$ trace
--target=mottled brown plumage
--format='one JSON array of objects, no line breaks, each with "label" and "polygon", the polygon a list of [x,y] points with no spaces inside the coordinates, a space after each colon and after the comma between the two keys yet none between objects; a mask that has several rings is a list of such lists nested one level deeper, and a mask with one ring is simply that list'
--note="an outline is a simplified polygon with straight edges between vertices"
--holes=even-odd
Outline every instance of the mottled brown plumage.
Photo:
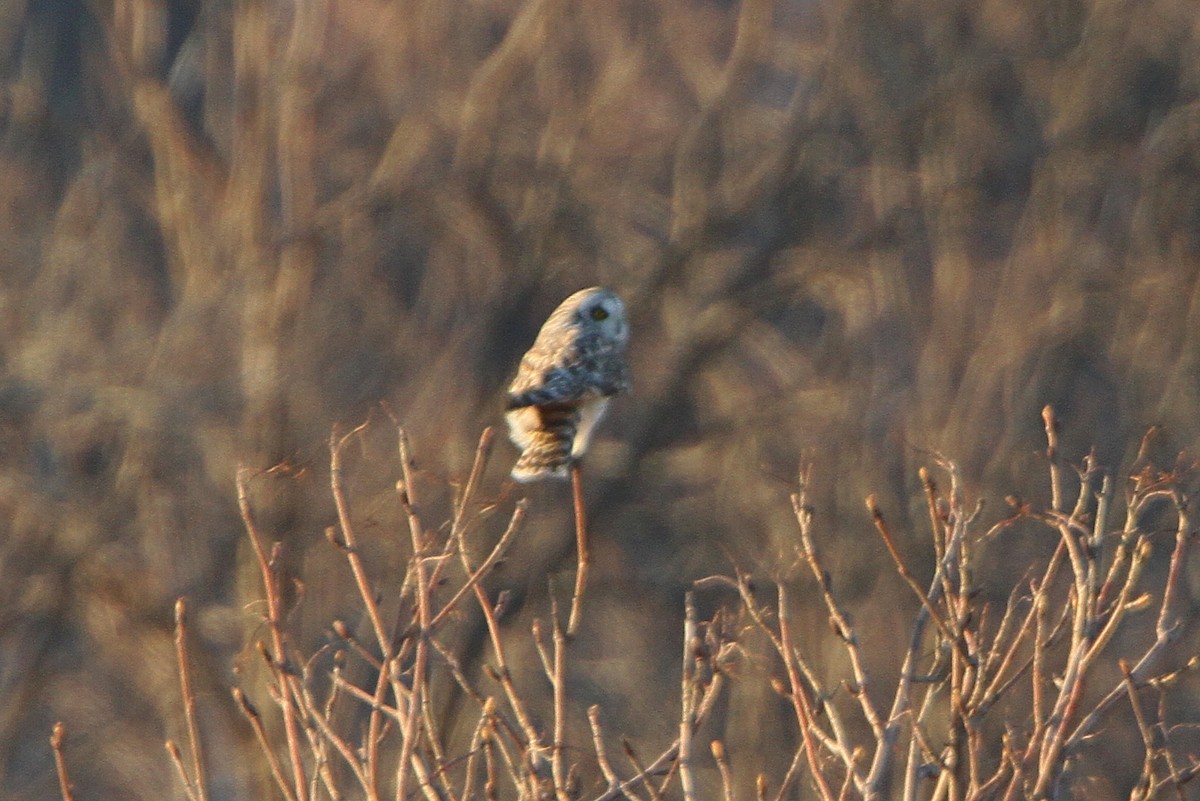
[{"label": "mottled brown plumage", "polygon": [[585,452],[596,424],[601,420],[611,396],[629,390],[630,382],[625,352],[629,332],[622,301],[610,290],[594,287],[572,294],[550,315],[529,351],[525,355],[509,389],[506,416],[512,441],[523,451],[511,474],[519,481],[531,481],[549,477],[566,477],[571,463]]}]

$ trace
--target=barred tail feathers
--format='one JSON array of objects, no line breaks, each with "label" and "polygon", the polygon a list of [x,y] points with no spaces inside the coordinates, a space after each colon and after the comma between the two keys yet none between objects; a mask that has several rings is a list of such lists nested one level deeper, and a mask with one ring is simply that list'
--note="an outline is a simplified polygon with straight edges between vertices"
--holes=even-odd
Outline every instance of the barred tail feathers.
[{"label": "barred tail feathers", "polygon": [[580,420],[579,409],[574,405],[561,404],[538,407],[539,426],[534,430],[525,432],[527,443],[511,474],[515,480],[523,482],[535,481],[547,478],[566,478],[573,458],[572,451]]}]

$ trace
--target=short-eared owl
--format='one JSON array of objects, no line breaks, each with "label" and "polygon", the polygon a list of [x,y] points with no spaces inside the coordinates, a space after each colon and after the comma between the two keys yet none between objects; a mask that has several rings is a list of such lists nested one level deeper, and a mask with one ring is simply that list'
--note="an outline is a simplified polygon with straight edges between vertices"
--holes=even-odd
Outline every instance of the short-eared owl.
[{"label": "short-eared owl", "polygon": [[525,354],[508,392],[506,416],[511,439],[523,452],[512,471],[513,479],[524,482],[550,477],[567,477],[570,464],[585,452],[592,433],[603,414],[611,396],[628,391],[631,382],[624,353],[629,333],[623,302],[612,291],[594,286],[571,295],[549,316],[529,351]]}]

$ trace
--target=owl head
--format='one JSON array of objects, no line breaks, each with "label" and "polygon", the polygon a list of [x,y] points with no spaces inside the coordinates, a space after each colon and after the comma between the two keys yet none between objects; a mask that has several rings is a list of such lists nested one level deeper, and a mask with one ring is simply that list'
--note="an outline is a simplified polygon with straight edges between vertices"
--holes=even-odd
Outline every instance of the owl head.
[{"label": "owl head", "polygon": [[623,346],[629,338],[629,327],[626,319],[624,305],[618,296],[610,290],[600,287],[593,287],[577,292],[564,302],[563,306],[574,307],[573,322],[584,332],[595,332],[604,339]]}]

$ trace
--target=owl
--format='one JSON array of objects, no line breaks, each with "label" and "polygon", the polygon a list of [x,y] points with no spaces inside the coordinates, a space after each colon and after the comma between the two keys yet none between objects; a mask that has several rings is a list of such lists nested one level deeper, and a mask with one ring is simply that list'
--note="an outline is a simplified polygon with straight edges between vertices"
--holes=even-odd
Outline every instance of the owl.
[{"label": "owl", "polygon": [[570,465],[585,452],[593,432],[612,396],[630,390],[630,380],[625,351],[629,330],[622,301],[612,291],[597,286],[576,292],[561,303],[544,323],[531,349],[524,355],[507,395],[506,417],[512,441],[523,451],[511,473],[515,480],[525,482],[551,477],[566,478]]}]

